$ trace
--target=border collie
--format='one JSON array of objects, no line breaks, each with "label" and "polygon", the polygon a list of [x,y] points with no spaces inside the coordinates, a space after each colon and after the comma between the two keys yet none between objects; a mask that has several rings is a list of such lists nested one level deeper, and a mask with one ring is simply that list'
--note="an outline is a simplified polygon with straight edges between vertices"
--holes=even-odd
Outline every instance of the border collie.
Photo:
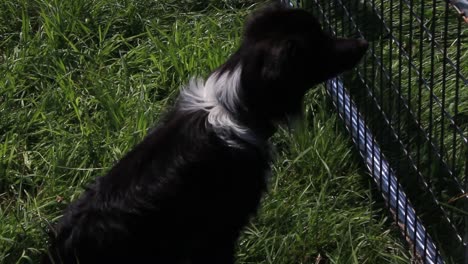
[{"label": "border collie", "polygon": [[237,240],[243,228],[255,213],[263,194],[266,190],[271,160],[268,140],[279,125],[292,116],[301,116],[302,100],[309,88],[355,66],[364,54],[368,45],[365,40],[339,39],[327,35],[313,16],[304,10],[284,8],[277,5],[265,8],[255,13],[246,23],[240,48],[205,80],[192,80],[181,92],[174,107],[168,112],[156,128],[128,153],[105,175],[89,186],[79,199],[70,204],[54,230],[51,245],[43,263],[89,264],[102,263],[213,264],[234,264]]}]

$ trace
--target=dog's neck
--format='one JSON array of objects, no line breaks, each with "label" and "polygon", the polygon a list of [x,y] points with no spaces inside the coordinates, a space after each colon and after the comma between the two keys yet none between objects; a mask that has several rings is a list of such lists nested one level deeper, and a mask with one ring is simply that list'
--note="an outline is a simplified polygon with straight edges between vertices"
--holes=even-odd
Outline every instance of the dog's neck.
[{"label": "dog's neck", "polygon": [[[254,133],[256,138],[262,141],[268,141],[271,136],[275,133],[277,129],[278,121],[269,116],[263,111],[253,106],[256,104],[260,104],[260,102],[254,100],[253,102],[246,97],[246,91],[248,90],[257,89],[258,82],[252,83],[243,79],[246,74],[241,62],[239,53],[235,52],[227,62],[216,70],[210,77],[210,78],[215,75],[230,76],[234,75],[235,81],[227,82],[221,84],[223,89],[235,89],[235,99],[228,102],[233,104],[226,107],[232,117],[242,126],[247,128]],[[220,104],[227,104],[221,97]],[[231,80],[234,78],[227,78]]]},{"label": "dog's neck", "polygon": [[195,112],[201,110],[207,112],[207,122],[219,136],[230,145],[236,146],[240,146],[241,141],[256,145],[266,143],[276,130],[274,122],[264,115],[247,105],[243,97],[243,89],[248,87],[242,87],[242,68],[240,64],[234,65],[229,65],[229,61],[212,73],[204,83],[202,80],[192,80],[186,88],[182,90],[178,103],[180,110],[184,111]]}]

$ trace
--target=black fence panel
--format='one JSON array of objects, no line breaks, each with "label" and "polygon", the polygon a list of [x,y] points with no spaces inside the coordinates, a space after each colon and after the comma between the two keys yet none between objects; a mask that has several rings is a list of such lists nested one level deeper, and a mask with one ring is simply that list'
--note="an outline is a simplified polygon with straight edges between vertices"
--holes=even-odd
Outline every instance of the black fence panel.
[{"label": "black fence panel", "polygon": [[[424,263],[440,263],[444,260],[448,263],[468,263],[468,158],[468,23],[468,0],[443,1],[405,0],[302,0],[302,6],[313,11],[321,21],[324,28],[337,36],[366,38],[371,44],[364,61],[352,72],[328,83],[330,94],[368,166],[396,222],[400,226],[414,253],[415,258]],[[298,6],[298,1],[288,1]],[[342,85],[348,89],[339,90]],[[439,258],[437,248],[443,257]]]}]

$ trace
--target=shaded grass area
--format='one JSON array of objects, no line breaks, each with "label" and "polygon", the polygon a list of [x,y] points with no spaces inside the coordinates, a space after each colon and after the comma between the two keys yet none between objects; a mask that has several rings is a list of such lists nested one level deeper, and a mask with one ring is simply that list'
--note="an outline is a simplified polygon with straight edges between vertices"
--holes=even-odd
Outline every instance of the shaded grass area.
[{"label": "shaded grass area", "polygon": [[[78,197],[86,184],[104,173],[135,144],[142,139],[173,101],[180,87],[192,76],[205,76],[226,59],[238,43],[244,17],[256,6],[246,1],[136,1],[114,0],[78,1],[35,0],[31,1],[9,0],[0,2],[0,114],[0,263],[36,263],[47,242],[46,231],[59,217],[66,204]],[[336,126],[336,116],[329,112],[322,86],[308,94],[305,121],[293,132],[281,130],[273,140],[278,147],[270,193],[266,196],[260,213],[247,229],[240,242],[238,263],[408,263],[408,254],[378,208],[369,189],[370,180],[357,166],[357,161],[351,152],[352,146],[341,128]]]}]

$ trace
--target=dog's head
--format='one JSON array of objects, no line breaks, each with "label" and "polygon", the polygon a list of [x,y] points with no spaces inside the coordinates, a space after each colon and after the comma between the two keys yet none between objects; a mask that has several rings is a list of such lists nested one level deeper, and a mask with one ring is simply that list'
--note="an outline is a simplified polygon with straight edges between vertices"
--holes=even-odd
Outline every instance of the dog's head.
[{"label": "dog's head", "polygon": [[331,36],[322,30],[321,26],[314,16],[305,10],[285,8],[274,6],[265,9],[253,14],[246,24],[242,43],[238,53],[241,61],[243,72],[243,82],[245,99],[255,108],[259,111],[265,111],[264,115],[279,118],[285,114],[292,114],[300,111],[302,99],[307,90],[312,86],[335,76],[355,66],[366,52],[368,44],[365,40],[353,39],[339,39]]}]

